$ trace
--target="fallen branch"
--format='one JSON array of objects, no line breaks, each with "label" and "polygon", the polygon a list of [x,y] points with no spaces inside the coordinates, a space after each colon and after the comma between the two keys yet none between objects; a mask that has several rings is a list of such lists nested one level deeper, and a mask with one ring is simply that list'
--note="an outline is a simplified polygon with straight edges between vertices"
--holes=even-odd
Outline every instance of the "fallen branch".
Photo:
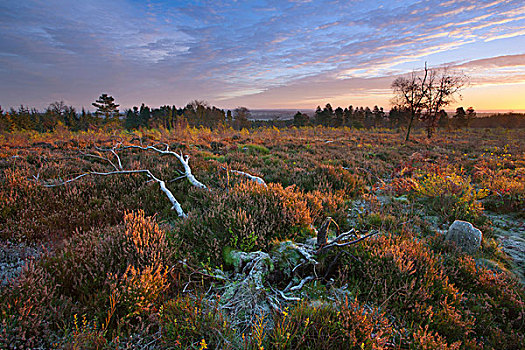
[{"label": "fallen branch", "polygon": [[331,217],[327,217],[321,226],[321,227],[317,235],[317,248],[319,248],[327,244],[327,236],[330,225],[332,222],[336,225],[337,229],[337,233],[339,234],[340,230],[339,226]]},{"label": "fallen branch", "polygon": [[331,241],[331,243],[338,242],[351,236],[355,236],[355,229],[353,228],[348,231],[343,233],[336,237]]},{"label": "fallen branch", "polygon": [[335,239],[330,243],[320,248],[317,252],[318,254],[335,247],[343,247],[351,245],[356,244],[366,239],[379,233],[381,231],[374,231],[366,235],[355,240],[349,242],[339,243],[342,239],[348,236],[348,232],[339,236],[342,238],[337,238]]},{"label": "fallen branch", "polygon": [[302,300],[298,297],[289,297],[284,294],[284,292],[279,290],[272,287],[271,288],[272,290],[280,296],[286,301],[298,301]]},{"label": "fallen branch", "polygon": [[247,177],[248,179],[264,186],[267,187],[267,185],[265,181],[260,177],[242,171],[236,170],[227,169],[226,167],[222,167],[222,169],[230,172],[236,174]]},{"label": "fallen branch", "polygon": [[[149,179],[158,183],[162,192],[168,197],[172,205],[171,209],[176,210],[179,216],[185,218],[187,217],[180,204],[174,196],[172,192],[166,187],[166,183],[162,180],[154,176],[149,169],[131,170],[127,170],[123,168],[122,162],[118,152],[119,150],[130,149],[150,150],[165,155],[171,155],[176,157],[181,163],[185,172],[180,172],[182,175],[168,182],[172,182],[182,178],[187,178],[190,183],[196,187],[203,189],[208,189],[205,185],[196,179],[191,170],[189,163],[189,156],[170,151],[168,144],[161,144],[166,147],[165,150],[155,147],[158,145],[146,146],[131,145],[123,146],[121,140],[110,148],[103,148],[95,146],[95,149],[99,152],[110,152],[116,160],[116,162],[112,161],[109,157],[104,157],[98,154],[87,153],[80,151],[83,156],[94,158],[107,162],[115,171],[103,172],[90,171],[65,181],[44,184],[45,187],[54,187],[68,184],[89,175],[94,175],[105,176],[117,174],[132,174],[141,173],[146,174]],[[34,178],[38,182],[38,176]]]},{"label": "fallen branch", "polygon": [[118,174],[145,174],[153,181],[158,183],[162,192],[164,192],[170,201],[172,205],[172,210],[176,210],[179,216],[185,218],[187,217],[180,204],[174,196],[172,192],[166,187],[165,182],[160,179],[156,177],[147,169],[141,169],[139,170],[119,170],[107,172],[97,172],[93,171],[87,172],[65,181],[56,181],[52,183],[43,183],[43,187],[55,187],[62,186],[67,184],[78,180],[84,177],[91,175],[106,176]]},{"label": "fallen branch", "polygon": [[331,274],[333,269],[336,265],[340,256],[344,254],[347,255],[348,255],[355,260],[356,260],[359,262],[361,261],[347,251],[345,250],[340,250],[336,256],[327,268],[323,277],[323,281],[327,281],[328,276]]},{"label": "fallen branch", "polygon": [[267,185],[264,180],[260,177],[252,175],[248,173],[236,170],[229,170],[233,173],[235,173],[246,177],[252,181],[253,181],[262,185],[266,187]]},{"label": "fallen branch", "polygon": [[119,163],[120,168],[118,167],[108,158],[93,154],[89,153],[86,153],[82,151],[79,151],[81,155],[88,157],[89,157],[102,160],[108,162],[115,170],[116,171],[122,170],[121,164]]},{"label": "fallen branch", "polygon": [[314,279],[315,278],[311,276],[307,276],[307,277],[301,280],[299,284],[295,286],[290,288],[291,291],[296,291],[302,289],[305,283],[309,281]]},{"label": "fallen branch", "polygon": [[182,150],[180,154],[169,150],[169,144],[164,144],[166,148],[164,151],[154,146],[145,146],[147,147],[135,145],[121,146],[120,149],[133,149],[150,150],[154,151],[163,155],[171,155],[176,157],[181,163],[184,169],[183,175],[187,178],[190,183],[196,187],[203,189],[207,189],[207,186],[200,182],[195,177],[192,173],[191,168],[189,165],[189,155],[182,155]]}]

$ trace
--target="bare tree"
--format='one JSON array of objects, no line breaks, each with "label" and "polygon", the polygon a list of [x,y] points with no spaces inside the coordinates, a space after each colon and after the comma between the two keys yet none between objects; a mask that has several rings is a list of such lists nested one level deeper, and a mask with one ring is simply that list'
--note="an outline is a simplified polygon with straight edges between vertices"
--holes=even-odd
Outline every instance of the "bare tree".
[{"label": "bare tree", "polygon": [[440,111],[454,101],[459,92],[466,86],[468,78],[463,74],[453,71],[448,67],[433,69],[429,69],[425,63],[424,71],[420,72],[413,71],[409,76],[399,77],[394,80],[391,86],[394,93],[393,103],[403,109],[410,112],[410,119],[405,140],[408,141],[413,122],[416,118],[426,121],[427,134],[430,139],[439,119]]},{"label": "bare tree", "polygon": [[424,76],[422,78],[418,73],[414,71],[407,77],[399,77],[394,80],[391,86],[395,95],[393,100],[394,104],[399,106],[400,108],[410,112],[410,118],[405,141],[408,141],[413,123],[414,119],[420,115],[424,105],[423,100],[425,96],[425,85],[428,74],[428,69],[425,62]]},{"label": "bare tree", "polygon": [[440,110],[454,102],[456,97],[467,84],[467,77],[462,73],[453,71],[448,67],[443,67],[445,68],[431,70],[424,86],[425,95],[423,99],[425,110],[421,118],[426,122],[427,134],[428,138],[431,138],[441,115]]}]

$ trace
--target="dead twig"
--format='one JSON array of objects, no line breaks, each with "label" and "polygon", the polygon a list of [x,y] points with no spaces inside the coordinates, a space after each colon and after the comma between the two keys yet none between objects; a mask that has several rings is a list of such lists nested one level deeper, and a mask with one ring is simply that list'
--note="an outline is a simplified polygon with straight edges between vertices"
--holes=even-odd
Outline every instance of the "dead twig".
[{"label": "dead twig", "polygon": [[348,232],[344,234],[345,236],[341,235],[339,240],[337,238],[331,243],[326,245],[317,250],[317,254],[321,253],[329,249],[336,247],[343,247],[351,245],[356,244],[362,241],[379,233],[381,231],[375,231],[374,229],[374,231],[366,235],[355,240],[349,242],[339,243],[348,233]]}]

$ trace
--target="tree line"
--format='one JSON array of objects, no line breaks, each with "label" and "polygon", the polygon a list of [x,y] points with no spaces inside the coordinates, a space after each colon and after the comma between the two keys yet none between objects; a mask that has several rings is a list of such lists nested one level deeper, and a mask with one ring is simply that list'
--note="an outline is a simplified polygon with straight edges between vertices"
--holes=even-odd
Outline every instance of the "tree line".
[{"label": "tree line", "polygon": [[454,129],[464,127],[525,127],[525,114],[515,113],[499,114],[488,117],[479,118],[473,107],[458,107],[453,115],[448,113],[443,108],[453,101],[452,97],[458,91],[457,87],[443,86],[459,82],[446,75],[431,74],[429,79],[413,73],[409,76],[396,79],[392,84],[395,95],[392,108],[386,113],[382,107],[334,107],[327,103],[323,109],[319,105],[312,116],[297,111],[292,120],[281,120],[257,121],[251,120],[251,111],[245,107],[239,107],[233,110],[226,110],[211,106],[203,101],[195,100],[182,107],[166,105],[156,108],[152,108],[144,104],[127,109],[122,114],[113,97],[104,93],[92,104],[97,110],[93,113],[83,109],[79,113],[73,106],[67,106],[63,101],[51,103],[43,112],[22,105],[4,112],[0,106],[0,132],[10,132],[21,130],[34,130],[40,132],[51,132],[62,126],[73,131],[85,131],[91,128],[125,128],[129,130],[144,128],[163,128],[169,130],[188,127],[207,127],[212,129],[220,127],[231,127],[238,130],[244,128],[270,126],[285,127],[295,126],[300,127],[320,125],[330,127],[371,128],[369,127],[406,128],[408,137],[412,127],[425,127],[430,138],[436,128]]},{"label": "tree line", "polygon": [[251,112],[245,107],[238,107],[232,111],[210,106],[205,102],[196,100],[189,103],[184,107],[180,108],[173,106],[165,105],[158,108],[152,108],[144,104],[139,107],[135,106],[121,113],[113,97],[103,93],[92,105],[97,108],[94,114],[82,108],[80,114],[73,106],[67,106],[63,101],[51,103],[44,112],[21,105],[18,109],[12,108],[8,111],[3,111],[0,106],[0,129],[4,132],[11,132],[19,130],[34,130],[40,132],[51,132],[60,127],[65,127],[73,131],[85,131],[91,128],[98,128],[102,127],[134,129],[145,128],[164,128],[169,130],[188,126],[193,127],[202,127],[216,128],[221,126],[239,129],[251,127]]},{"label": "tree line", "polygon": [[[358,128],[382,127],[391,128],[396,128],[404,126],[410,121],[411,113],[409,109],[402,106],[394,106],[386,113],[382,107],[375,106],[371,109],[368,107],[354,107],[351,105],[343,109],[342,107],[333,108],[330,103],[323,108],[318,106],[312,118],[305,113],[297,112],[294,116],[293,125],[298,127],[305,126],[321,125],[332,127],[340,127],[344,126]],[[466,111],[463,107],[458,107],[454,114],[449,114],[443,108],[438,112],[439,120],[438,126],[450,128],[469,127],[477,114],[473,107],[468,107]],[[424,123],[420,123],[419,126],[424,126]]]}]

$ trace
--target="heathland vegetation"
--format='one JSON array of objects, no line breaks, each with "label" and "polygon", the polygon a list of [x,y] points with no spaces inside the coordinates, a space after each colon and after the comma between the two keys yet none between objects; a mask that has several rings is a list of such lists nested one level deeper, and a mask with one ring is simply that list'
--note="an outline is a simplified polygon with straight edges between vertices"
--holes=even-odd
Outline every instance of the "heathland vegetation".
[{"label": "heathland vegetation", "polygon": [[[0,250],[2,285],[0,300],[0,348],[114,349],[119,348],[156,349],[162,348],[281,349],[313,348],[356,349],[406,348],[413,349],[521,349],[525,343],[525,290],[523,286],[523,216],[525,205],[524,129],[443,129],[428,140],[425,130],[416,128],[407,144],[404,129],[315,126],[246,128],[232,123],[249,121],[246,109],[227,113],[195,102],[183,109],[142,107],[126,112],[126,119],[71,114],[71,108],[57,104],[57,112],[28,113],[28,118],[47,118],[54,113],[64,119],[42,124],[42,119],[32,125],[49,125],[44,131],[21,127],[17,112],[1,113],[16,126],[0,135]],[[446,238],[447,227],[457,219],[469,221],[483,232],[480,248],[467,253]],[[213,115],[222,121],[216,124],[206,118]],[[142,124],[140,114],[149,116],[147,124]]]}]

